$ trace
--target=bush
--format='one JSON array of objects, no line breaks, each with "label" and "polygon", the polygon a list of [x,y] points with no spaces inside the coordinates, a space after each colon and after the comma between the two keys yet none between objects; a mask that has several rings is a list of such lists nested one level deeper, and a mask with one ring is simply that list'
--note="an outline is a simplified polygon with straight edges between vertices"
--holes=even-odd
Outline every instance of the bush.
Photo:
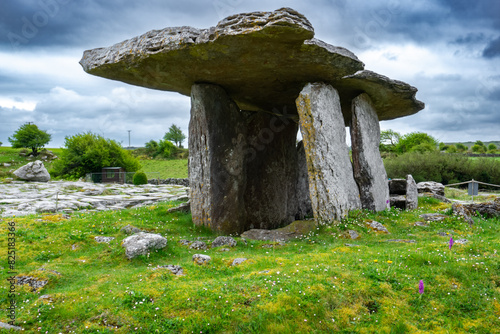
[{"label": "bush", "polygon": [[162,157],[163,158],[172,158],[175,154],[177,150],[177,147],[171,142],[167,140],[160,140],[158,144],[158,155]]},{"label": "bush", "polygon": [[436,151],[438,147],[438,143],[436,139],[429,135],[425,133],[417,132],[413,132],[405,135],[401,137],[396,145],[396,152],[400,154],[413,151],[420,152],[428,152]]},{"label": "bush", "polygon": [[494,159],[488,158],[483,158],[471,159],[465,156],[458,154],[444,154],[437,152],[429,152],[425,153],[411,152],[398,156],[384,159],[384,164],[389,178],[404,178],[407,174],[411,174],[416,182],[429,181],[434,181],[448,184],[469,181],[473,179],[478,181],[500,185],[500,162]]},{"label": "bush", "polygon": [[457,143],[456,146],[457,150],[460,152],[464,152],[468,150],[468,147],[461,143]]},{"label": "bush", "polygon": [[56,177],[61,177],[73,179],[82,177],[89,173],[94,173],[101,172],[103,167],[122,167],[128,172],[136,172],[140,167],[139,160],[133,157],[130,152],[122,148],[120,144],[113,140],[105,138],[99,135],[88,132],[65,138],[65,146],[59,160],[54,161],[51,174]]},{"label": "bush", "polygon": [[141,171],[137,172],[136,172],[133,177],[133,184],[136,185],[141,185],[149,183],[147,177],[145,173]]}]

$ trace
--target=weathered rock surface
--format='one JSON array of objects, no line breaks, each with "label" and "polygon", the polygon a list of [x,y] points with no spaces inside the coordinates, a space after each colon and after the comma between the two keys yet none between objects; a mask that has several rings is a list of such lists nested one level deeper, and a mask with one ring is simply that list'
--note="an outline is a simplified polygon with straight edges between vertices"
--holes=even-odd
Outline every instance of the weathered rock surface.
[{"label": "weathered rock surface", "polygon": [[200,265],[207,264],[211,261],[211,257],[207,255],[203,254],[194,254],[192,258],[193,262],[194,262]]},{"label": "weathered rock surface", "polygon": [[140,255],[146,255],[152,251],[163,248],[167,245],[167,239],[158,234],[140,232],[124,239],[122,243],[122,247],[126,248],[125,253],[128,259],[132,259]]},{"label": "weathered rock surface", "polygon": [[97,236],[93,239],[98,243],[108,243],[116,238],[114,237]]},{"label": "weathered rock surface", "polygon": [[347,232],[347,236],[348,235],[350,239],[355,240],[360,238],[360,236],[358,232],[353,230],[348,230]]},{"label": "weathered rock surface", "polygon": [[231,266],[235,266],[239,265],[244,262],[248,260],[247,258],[237,258],[235,259],[234,259],[231,265]]},{"label": "weathered rock surface", "polygon": [[190,211],[190,201],[185,202],[175,207],[167,209],[167,213],[181,212],[183,212],[185,213]]},{"label": "weathered rock surface", "polygon": [[[492,218],[500,216],[500,198],[497,198],[493,201],[482,203],[460,204],[456,204],[452,205],[454,214],[464,215],[464,214],[470,216],[478,214],[487,218]],[[463,210],[463,214],[460,212],[461,208]]]},{"label": "weathered rock surface", "polygon": [[450,217],[443,214],[435,213],[430,213],[428,214],[421,214],[420,217],[426,221],[430,222],[441,221],[447,218],[449,218]]},{"label": "weathered rock surface", "polygon": [[41,160],[36,160],[25,165],[13,172],[14,175],[23,180],[29,181],[44,182],[50,181],[50,175],[43,164]]},{"label": "weathered rock surface", "polygon": [[231,237],[225,236],[219,236],[212,242],[211,247],[213,248],[223,246],[235,247],[237,243],[235,239]]},{"label": "weathered rock surface", "polygon": [[244,232],[240,237],[253,240],[264,240],[283,241],[287,241],[291,239],[300,238],[306,235],[317,228],[315,220],[304,220],[302,221],[296,221],[289,225],[282,228],[277,229],[273,230],[259,229],[252,229]]},{"label": "weathered rock surface", "polygon": [[195,241],[191,243],[190,242],[189,248],[192,249],[200,250],[204,250],[208,249],[208,247],[206,243],[202,241]]},{"label": "weathered rock surface", "polygon": [[22,331],[23,329],[22,327],[16,326],[11,325],[7,323],[0,322],[0,329],[5,329],[10,331],[11,330]]},{"label": "weathered rock surface", "polygon": [[15,277],[16,281],[15,284],[18,285],[25,285],[25,284],[29,285],[32,289],[32,291],[36,291],[37,289],[42,288],[48,283],[48,280],[43,280],[35,277],[27,276],[17,276]]},{"label": "weathered rock surface", "polygon": [[407,183],[406,192],[406,210],[413,210],[417,208],[418,208],[418,191],[417,186],[415,181],[411,175],[407,175],[407,180],[406,178]]},{"label": "weathered rock surface", "polygon": [[141,232],[141,229],[138,228],[134,226],[130,225],[127,225],[123,227],[122,226],[121,231],[127,234],[133,234]]},{"label": "weathered rock surface", "polygon": [[443,184],[437,182],[431,181],[427,181],[423,182],[419,182],[417,185],[418,193],[430,193],[441,196],[445,196],[444,191],[445,188]]},{"label": "weathered rock surface", "polygon": [[350,210],[361,208],[358,187],[354,180],[352,167],[346,142],[346,136],[344,122],[340,106],[339,96],[332,86],[321,83],[306,85],[297,99],[297,106],[300,117],[300,127],[306,153],[309,178],[309,187],[314,217],[321,223],[328,223],[341,220]]},{"label": "weathered rock surface", "polygon": [[358,186],[362,208],[374,211],[381,211],[389,208],[389,191],[387,175],[385,169],[379,150],[380,138],[380,130],[378,117],[369,97],[367,94],[361,94],[352,101],[352,119],[350,129],[352,148],[352,155],[354,178]]},{"label": "weathered rock surface", "polygon": [[[364,66],[353,53],[343,48],[333,46],[313,38],[314,30],[307,18],[290,8],[284,8],[271,12],[257,12],[234,15],[219,22],[217,26],[202,30],[189,27],[177,27],[151,31],[143,35],[108,47],[85,51],[80,62],[85,71],[91,74],[136,85],[160,90],[173,91],[190,96],[192,84],[199,82],[209,82],[222,86],[242,110],[265,111],[286,107],[288,112],[295,113],[295,99],[306,83],[322,81],[330,83],[340,89],[343,99],[348,103],[361,92],[366,91],[373,100],[380,120],[389,119],[412,114],[423,108],[423,104],[414,98],[416,89],[404,83],[392,80],[369,71],[359,72]],[[350,106],[345,110],[350,115]]]},{"label": "weathered rock surface", "polygon": [[301,140],[297,146],[297,185],[296,189],[297,197],[298,208],[296,218],[297,220],[301,220],[307,217],[313,216],[313,212],[311,200],[309,190],[309,178],[308,173],[306,156],[303,141]]},{"label": "weathered rock surface", "polygon": [[191,209],[193,221],[196,225],[209,226],[212,230],[228,233],[241,232],[245,229],[246,209],[243,196],[246,187],[245,138],[242,134],[246,133],[245,120],[245,115],[240,112],[236,105],[219,86],[207,84],[197,84],[192,87],[191,102],[191,117],[189,125],[189,151],[189,174],[191,189]]},{"label": "weathered rock surface", "polygon": [[470,225],[474,224],[474,222],[471,216],[471,211],[462,204],[458,203],[454,203],[452,206],[452,211],[455,216],[458,216],[465,220]]},{"label": "weathered rock surface", "polygon": [[184,276],[184,272],[182,267],[177,265],[166,265],[162,266],[158,266],[152,269],[155,270],[162,269],[166,269],[170,271],[173,274],[177,276]]},{"label": "weathered rock surface", "polygon": [[134,208],[153,204],[157,202],[177,200],[186,196],[187,187],[172,185],[150,185],[136,186],[125,184],[97,184],[86,182],[51,181],[47,182],[21,182],[16,181],[6,184],[0,184],[0,194],[1,200],[0,209],[2,217],[20,216],[42,212],[56,212],[54,211],[69,213],[75,211],[102,210],[118,210],[126,208]]},{"label": "weathered rock surface", "polygon": [[377,232],[380,232],[390,234],[390,233],[386,227],[380,223],[376,221],[370,221],[368,222],[367,223],[368,227],[372,229]]}]

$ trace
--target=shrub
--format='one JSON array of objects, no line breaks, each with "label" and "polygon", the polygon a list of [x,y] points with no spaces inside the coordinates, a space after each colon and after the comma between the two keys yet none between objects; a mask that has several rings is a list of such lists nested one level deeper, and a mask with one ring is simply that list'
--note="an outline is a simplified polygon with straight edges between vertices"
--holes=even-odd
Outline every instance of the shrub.
[{"label": "shrub", "polygon": [[133,157],[130,152],[122,148],[120,144],[115,141],[90,132],[86,132],[65,138],[65,146],[59,160],[54,161],[51,172],[52,176],[68,178],[77,178],[82,177],[89,173],[101,172],[103,167],[122,167],[128,172],[136,172],[140,167],[139,160]]},{"label": "shrub", "polygon": [[486,149],[484,145],[474,144],[471,148],[472,152],[482,154],[480,153],[485,153],[486,151]]},{"label": "shrub", "polygon": [[469,181],[473,179],[478,181],[500,185],[500,162],[494,159],[488,158],[483,158],[471,159],[465,156],[457,154],[444,154],[437,152],[428,152],[426,153],[412,152],[398,156],[384,159],[384,164],[389,178],[404,178],[407,174],[411,174],[414,178],[416,182],[429,181],[434,181],[446,184]]},{"label": "shrub", "polygon": [[460,152],[464,152],[468,150],[468,147],[461,143],[457,143],[456,146],[457,150]]},{"label": "shrub", "polygon": [[136,185],[141,185],[149,183],[147,177],[145,173],[141,171],[137,172],[136,172],[133,177],[133,184]]},{"label": "shrub", "polygon": [[167,140],[160,140],[158,144],[158,155],[162,157],[163,158],[172,158],[175,154],[177,150],[177,147],[171,142]]},{"label": "shrub", "polygon": [[396,145],[396,152],[400,154],[413,151],[420,152],[433,151],[437,150],[438,144],[437,140],[431,136],[425,133],[417,132],[412,132],[401,137]]}]

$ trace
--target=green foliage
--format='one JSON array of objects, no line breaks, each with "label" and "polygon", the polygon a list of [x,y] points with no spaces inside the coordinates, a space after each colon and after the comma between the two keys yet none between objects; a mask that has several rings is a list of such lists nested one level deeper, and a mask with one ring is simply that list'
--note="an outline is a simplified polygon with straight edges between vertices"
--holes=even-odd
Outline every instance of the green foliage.
[{"label": "green foliage", "polygon": [[472,152],[476,153],[481,154],[486,152],[486,147],[484,145],[480,145],[476,143],[471,148]]},{"label": "green foliage", "polygon": [[431,152],[437,150],[438,143],[436,139],[429,135],[425,133],[419,132],[412,132],[401,137],[398,142],[395,149],[397,153],[416,152]]},{"label": "green foliage", "polygon": [[158,153],[158,142],[155,141],[155,140],[151,140],[145,144],[145,153],[150,156],[154,158]]},{"label": "green foliage", "polygon": [[136,172],[133,177],[133,184],[136,185],[141,185],[149,183],[147,177],[145,173],[141,171],[137,172]]},{"label": "green foliage", "polygon": [[[490,151],[495,151],[497,150],[497,146],[495,144],[491,143],[490,143],[487,148],[489,152]],[[1,146],[1,142],[0,144]]]},{"label": "green foliage", "polygon": [[12,136],[8,138],[9,142],[11,143],[13,148],[28,148],[32,150],[33,155],[37,155],[39,149],[43,148],[51,139],[51,135],[46,132],[46,131],[38,129],[38,128],[35,124],[27,123],[21,126]]},{"label": "green foliage", "polygon": [[452,144],[453,145],[448,145],[446,149],[446,152],[449,153],[457,153],[458,151],[457,147],[456,146]]},{"label": "green foliage", "polygon": [[176,152],[177,151],[177,147],[171,142],[167,140],[160,140],[158,144],[158,155],[159,155],[163,158],[172,158]]},{"label": "green foliage", "polygon": [[182,143],[186,138],[186,137],[182,132],[182,131],[179,127],[174,124],[172,124],[169,129],[169,131],[165,134],[163,138],[164,140],[174,142],[177,147],[182,147]]},{"label": "green foliage", "polygon": [[77,178],[82,177],[89,173],[101,172],[103,167],[122,167],[128,172],[132,172],[137,171],[140,167],[139,160],[133,157],[130,152],[122,148],[120,144],[113,140],[105,138],[97,134],[87,132],[65,138],[65,147],[59,159],[54,162],[51,172],[52,175],[67,178]]},{"label": "green foliage", "polygon": [[500,162],[494,159],[482,158],[474,160],[462,155],[443,154],[438,152],[428,152],[424,153],[418,152],[411,152],[398,156],[384,159],[384,164],[389,178],[399,178],[404,177],[408,174],[411,174],[417,182],[428,181],[435,181],[445,184],[469,181],[473,179],[483,182],[496,184],[500,184]]},{"label": "green foliage", "polygon": [[163,160],[154,160],[142,160],[141,163],[143,171],[147,173],[160,173],[158,177],[161,179],[172,178],[188,178],[188,169],[187,165],[188,163],[187,159]]},{"label": "green foliage", "polygon": [[457,143],[456,146],[457,150],[460,152],[464,152],[468,150],[468,147],[461,143]]},{"label": "green foliage", "polygon": [[379,148],[381,152],[395,152],[396,150],[396,146],[399,141],[402,135],[390,129],[388,130],[381,131],[380,144]]}]

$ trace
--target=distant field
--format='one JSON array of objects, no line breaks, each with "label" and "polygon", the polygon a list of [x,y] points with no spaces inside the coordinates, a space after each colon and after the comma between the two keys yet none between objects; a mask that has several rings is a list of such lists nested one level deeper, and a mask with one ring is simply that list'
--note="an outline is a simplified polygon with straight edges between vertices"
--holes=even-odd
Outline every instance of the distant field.
[{"label": "distant field", "polygon": [[[160,179],[173,178],[188,178],[188,166],[187,168],[188,160],[186,159],[178,159],[176,160],[141,160],[142,171],[144,171],[150,178],[155,177],[153,178],[159,177]],[[157,172],[160,174],[149,174]]]}]

